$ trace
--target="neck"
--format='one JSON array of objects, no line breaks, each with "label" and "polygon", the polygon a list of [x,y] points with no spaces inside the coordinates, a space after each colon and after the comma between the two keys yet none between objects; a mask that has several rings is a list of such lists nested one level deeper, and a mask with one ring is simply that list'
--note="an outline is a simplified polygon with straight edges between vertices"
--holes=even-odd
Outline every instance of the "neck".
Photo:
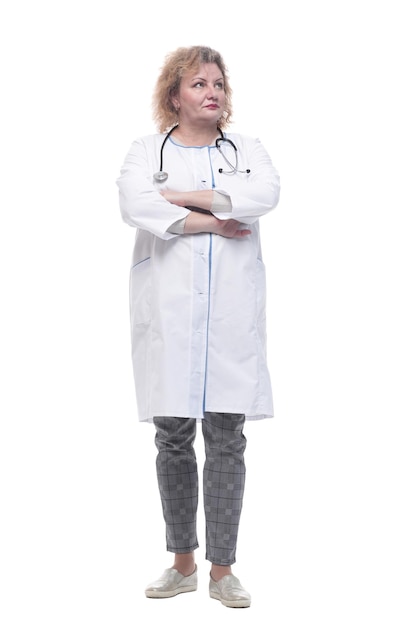
[{"label": "neck", "polygon": [[180,123],[173,132],[173,136],[177,138],[182,144],[189,146],[211,145],[218,136],[220,136],[220,133],[216,125],[209,128],[207,127],[202,128],[198,127],[184,126]]}]

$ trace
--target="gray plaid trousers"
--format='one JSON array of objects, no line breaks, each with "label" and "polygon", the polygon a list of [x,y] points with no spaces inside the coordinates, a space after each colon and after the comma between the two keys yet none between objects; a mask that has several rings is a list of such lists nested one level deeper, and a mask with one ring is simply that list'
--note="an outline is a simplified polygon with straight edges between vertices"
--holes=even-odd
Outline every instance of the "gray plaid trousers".
[{"label": "gray plaid trousers", "polygon": [[[219,565],[230,565],[235,563],[238,532],[245,485],[245,469],[244,456],[246,441],[243,431],[245,416],[240,414],[216,413],[205,413],[205,418],[201,421],[205,448],[205,461],[203,471],[204,508],[206,524],[206,560]],[[194,445],[197,421],[192,418],[170,417],[153,417],[156,429],[155,442],[158,452],[156,460],[157,477],[166,529],[167,550],[176,553],[190,553],[199,546],[197,536],[196,522],[198,501],[198,471]]]}]

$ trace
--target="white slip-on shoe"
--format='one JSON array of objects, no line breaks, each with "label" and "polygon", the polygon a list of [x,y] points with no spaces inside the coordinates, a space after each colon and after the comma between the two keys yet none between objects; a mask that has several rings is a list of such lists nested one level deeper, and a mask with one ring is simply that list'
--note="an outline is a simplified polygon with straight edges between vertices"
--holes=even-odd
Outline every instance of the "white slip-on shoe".
[{"label": "white slip-on shoe", "polygon": [[210,576],[209,589],[210,597],[219,600],[225,606],[232,608],[246,608],[251,606],[251,596],[242,586],[238,578],[231,574],[223,576],[217,583]]},{"label": "white slip-on shoe", "polygon": [[148,585],[145,590],[145,595],[150,598],[167,598],[175,596],[180,593],[191,592],[197,590],[197,565],[194,571],[190,576],[184,576],[175,569],[171,568],[165,570],[160,578]]}]

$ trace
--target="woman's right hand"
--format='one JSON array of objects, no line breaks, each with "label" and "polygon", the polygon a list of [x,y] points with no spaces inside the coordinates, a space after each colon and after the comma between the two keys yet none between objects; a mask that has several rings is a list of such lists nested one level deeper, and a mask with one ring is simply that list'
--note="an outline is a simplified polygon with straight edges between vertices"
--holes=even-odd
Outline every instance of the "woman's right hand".
[{"label": "woman's right hand", "polygon": [[216,228],[213,232],[224,237],[231,238],[236,238],[248,236],[252,231],[248,229],[244,229],[240,228],[241,224],[240,222],[234,219],[220,220],[215,218],[217,223]]},{"label": "woman's right hand", "polygon": [[241,238],[250,235],[252,230],[240,228],[242,223],[234,219],[221,220],[217,218],[212,214],[207,214],[191,211],[187,217],[185,223],[184,234],[194,234],[206,232],[216,234],[228,238]]}]

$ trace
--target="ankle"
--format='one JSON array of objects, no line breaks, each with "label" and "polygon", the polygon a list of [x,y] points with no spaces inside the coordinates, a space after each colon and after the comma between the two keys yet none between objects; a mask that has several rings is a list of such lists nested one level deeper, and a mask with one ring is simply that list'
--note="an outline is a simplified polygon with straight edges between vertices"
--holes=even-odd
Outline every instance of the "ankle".
[{"label": "ankle", "polygon": [[177,554],[175,555],[173,567],[175,569],[183,576],[188,576],[192,574],[196,568],[194,557],[194,553]]},{"label": "ankle", "polygon": [[228,575],[232,574],[232,570],[230,565],[225,565],[227,566],[222,565],[212,564],[211,570],[210,571],[210,575],[212,579],[216,582],[217,582],[222,578],[227,575]]}]

